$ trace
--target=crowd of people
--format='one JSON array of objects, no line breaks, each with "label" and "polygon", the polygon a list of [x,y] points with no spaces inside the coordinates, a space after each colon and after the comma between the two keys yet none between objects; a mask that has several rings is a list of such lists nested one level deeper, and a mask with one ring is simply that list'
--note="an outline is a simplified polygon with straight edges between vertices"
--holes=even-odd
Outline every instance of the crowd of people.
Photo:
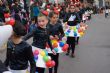
[{"label": "crowd of people", "polygon": [[[2,29],[5,28],[5,27],[11,30],[12,28],[11,35],[12,36],[7,37],[8,41],[4,43],[6,43],[5,49],[7,49],[6,55],[6,59],[3,61],[0,57],[0,73],[27,73],[27,71],[30,73],[43,73],[45,72],[45,68],[49,68],[49,73],[58,73],[59,61],[60,57],[59,56],[60,53],[65,52],[67,56],[71,55],[71,58],[75,58],[75,46],[78,45],[79,45],[79,38],[84,35],[85,30],[86,30],[88,25],[84,24],[87,23],[85,22],[91,19],[91,16],[93,12],[92,9],[87,6],[86,5],[86,4],[79,2],[80,1],[74,3],[73,1],[68,4],[65,5],[64,3],[60,4],[54,4],[48,3],[50,4],[45,4],[45,3],[40,6],[38,2],[37,1],[33,2],[32,2],[31,6],[29,6],[26,4],[26,0],[21,1],[13,0],[7,0],[7,2],[4,1],[4,2],[0,0],[0,31],[3,30],[0,34],[0,36],[4,34],[1,34],[1,33],[10,32]],[[28,44],[26,41],[33,36],[32,45]],[[50,52],[45,48],[48,47],[51,52]],[[3,47],[0,42],[0,49],[1,51],[1,46]],[[0,37],[0,40],[5,40]],[[44,65],[44,60],[46,63],[46,65]],[[42,60],[42,56],[43,58],[43,63]],[[5,35],[8,36],[8,35],[9,34]],[[34,46],[35,48],[32,47]],[[29,70],[28,68],[29,66]],[[54,68],[54,72],[53,70]]]}]

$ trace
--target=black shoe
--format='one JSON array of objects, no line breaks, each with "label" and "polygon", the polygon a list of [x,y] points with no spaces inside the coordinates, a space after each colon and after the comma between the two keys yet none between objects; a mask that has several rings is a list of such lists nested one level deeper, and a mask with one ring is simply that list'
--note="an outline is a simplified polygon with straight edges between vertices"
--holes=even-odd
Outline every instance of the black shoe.
[{"label": "black shoe", "polygon": [[70,53],[66,53],[67,57],[69,54]]},{"label": "black shoe", "polygon": [[70,55],[72,56],[70,57],[75,58],[75,55],[73,54]]},{"label": "black shoe", "polygon": [[76,41],[76,45],[80,44],[79,43],[79,41]]}]

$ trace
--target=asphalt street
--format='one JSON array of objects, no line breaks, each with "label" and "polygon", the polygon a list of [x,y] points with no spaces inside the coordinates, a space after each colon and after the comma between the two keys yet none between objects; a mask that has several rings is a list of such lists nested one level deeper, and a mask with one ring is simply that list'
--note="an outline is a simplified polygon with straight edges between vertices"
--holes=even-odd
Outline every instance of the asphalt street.
[{"label": "asphalt street", "polygon": [[64,54],[60,55],[60,60],[59,58],[60,63],[59,68],[59,72],[57,73],[110,73],[110,17],[106,19],[105,20],[104,15],[93,15],[92,18],[92,20],[87,22],[86,24],[90,25],[89,26],[84,37],[80,38],[80,41],[78,46],[76,46],[76,50],[75,53],[76,57],[74,58],[69,57]]}]

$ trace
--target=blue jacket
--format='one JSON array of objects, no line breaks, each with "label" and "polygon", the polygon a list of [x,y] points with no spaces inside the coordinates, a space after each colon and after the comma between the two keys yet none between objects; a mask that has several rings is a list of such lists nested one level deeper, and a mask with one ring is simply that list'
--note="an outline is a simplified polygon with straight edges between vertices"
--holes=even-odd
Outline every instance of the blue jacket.
[{"label": "blue jacket", "polygon": [[31,24],[29,27],[28,33],[29,32],[31,32],[37,28],[35,24]]},{"label": "blue jacket", "polygon": [[38,6],[34,6],[33,9],[33,16],[38,16],[40,12]]}]

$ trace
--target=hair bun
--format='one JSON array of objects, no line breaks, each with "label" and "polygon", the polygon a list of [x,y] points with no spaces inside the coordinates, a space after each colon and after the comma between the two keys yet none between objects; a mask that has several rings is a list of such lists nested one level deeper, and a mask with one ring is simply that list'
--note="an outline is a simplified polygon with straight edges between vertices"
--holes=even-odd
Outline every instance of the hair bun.
[{"label": "hair bun", "polygon": [[19,22],[20,21],[15,21],[15,25],[13,27],[13,31],[14,31],[16,35],[21,36],[27,35],[25,34],[27,33],[25,27],[23,26],[24,25]]}]

